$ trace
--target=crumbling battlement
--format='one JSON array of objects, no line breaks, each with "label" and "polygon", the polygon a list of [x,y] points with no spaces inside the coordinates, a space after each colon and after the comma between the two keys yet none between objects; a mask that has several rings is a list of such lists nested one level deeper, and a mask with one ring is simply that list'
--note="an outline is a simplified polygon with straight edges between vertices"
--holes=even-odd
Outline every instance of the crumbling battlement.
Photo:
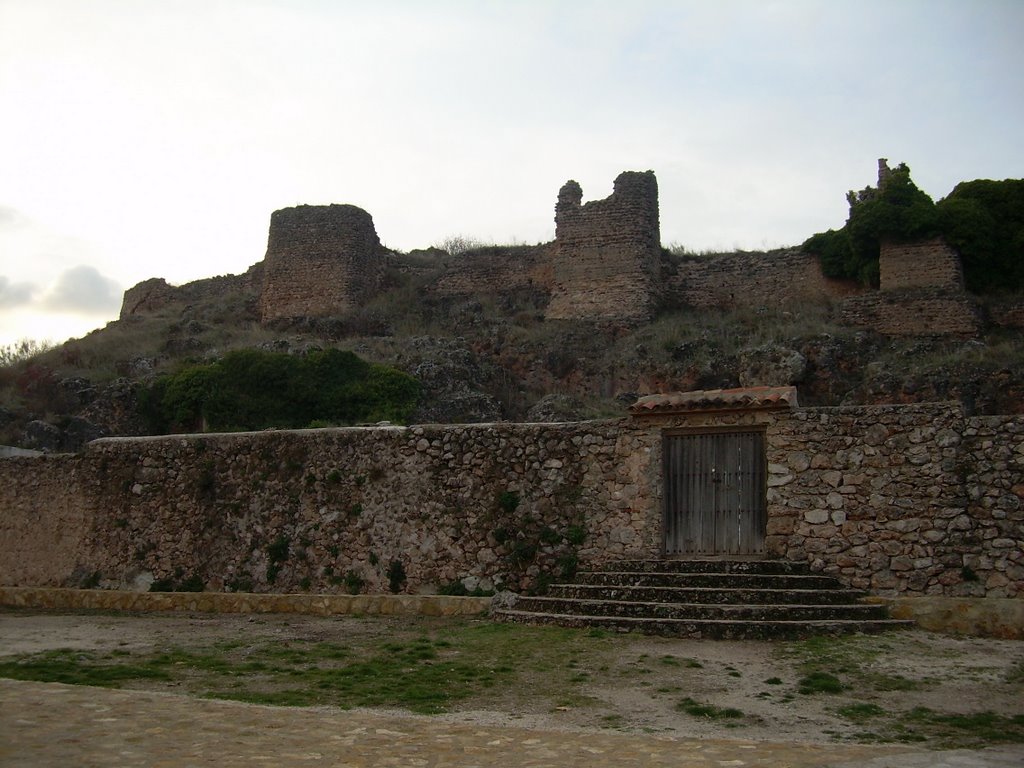
[{"label": "crumbling battlement", "polygon": [[439,296],[467,295],[507,292],[516,290],[529,289],[550,292],[552,283],[553,243],[533,247],[489,248],[462,257],[448,266],[432,287]]},{"label": "crumbling battlement", "polygon": [[853,282],[828,278],[822,273],[819,258],[798,249],[788,249],[764,253],[743,252],[711,258],[701,258],[681,263],[666,282],[666,299],[675,305],[711,309],[731,309],[743,306],[781,306],[797,300],[834,299],[859,291],[859,287]]},{"label": "crumbling battlement", "polygon": [[880,246],[879,268],[880,274],[880,290],[885,291],[927,287],[940,288],[960,293],[964,292],[964,279],[960,259],[956,251],[940,237],[906,243],[883,241]]},{"label": "crumbling battlement", "polygon": [[[868,291],[852,282],[825,278],[818,257],[795,248],[761,253],[743,252],[675,263],[661,250],[658,187],[653,171],[620,173],[609,198],[583,203],[581,185],[570,180],[559,191],[555,215],[555,241],[534,247],[486,248],[452,257],[442,251],[429,251],[423,266],[404,266],[424,276],[422,291],[429,297],[502,295],[529,290],[539,296],[547,319],[600,321],[628,325],[649,320],[658,306],[729,309],[747,306],[781,306],[793,301],[842,299],[842,322],[892,335],[947,334],[971,336],[980,329],[980,314],[965,290],[959,255],[939,238],[910,243],[883,242],[880,251],[880,291]],[[388,255],[379,240],[369,213],[353,205],[301,206],[276,211],[271,218],[266,258],[243,275],[219,277],[175,287],[156,277],[126,290],[121,317],[158,312],[166,306],[218,299],[227,291],[247,291],[258,305],[261,320],[349,315],[380,290]],[[1020,311],[1006,311],[995,320],[1011,325],[1023,323]],[[879,165],[879,186],[886,185],[890,173],[883,159]]]},{"label": "crumbling battlement", "polygon": [[[911,242],[881,242],[879,259],[880,289],[845,299],[841,307],[840,318],[844,324],[868,328],[884,334],[897,336],[948,335],[972,337],[979,333],[981,326],[981,314],[976,304],[965,291],[961,262],[957,252],[940,237]],[[881,169],[879,183],[883,183]]]},{"label": "crumbling battlement", "polygon": [[222,300],[228,294],[239,292],[250,294],[254,297],[258,295],[262,284],[263,267],[262,263],[258,263],[241,275],[224,275],[198,280],[178,286],[170,285],[164,278],[151,278],[141,282],[125,291],[119,318],[124,319],[132,316],[154,314],[167,307],[174,306],[183,306],[207,301]]},{"label": "crumbling battlement", "polygon": [[556,232],[552,296],[547,312],[549,319],[580,319],[626,321],[641,321],[651,318],[656,302],[661,249],[657,182],[653,171],[625,172],[616,177],[611,197],[581,205],[582,189],[576,181],[569,181],[560,190],[555,214]]},{"label": "crumbling battlement", "polygon": [[981,326],[980,314],[976,305],[966,293],[959,293],[937,288],[918,288],[896,291],[875,291],[849,297],[841,305],[840,320],[845,325],[868,328],[887,335],[898,336],[947,335],[967,338],[978,335]]},{"label": "crumbling battlement", "polygon": [[381,283],[384,251],[369,213],[353,205],[302,206],[275,211],[271,218],[260,300],[261,319],[265,322],[277,319],[342,315],[352,311],[378,290]]}]

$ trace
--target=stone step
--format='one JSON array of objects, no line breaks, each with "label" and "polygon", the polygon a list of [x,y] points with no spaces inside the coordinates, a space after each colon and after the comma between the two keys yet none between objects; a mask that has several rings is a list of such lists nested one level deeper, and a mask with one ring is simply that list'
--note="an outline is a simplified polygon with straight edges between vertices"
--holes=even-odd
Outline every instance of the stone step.
[{"label": "stone step", "polygon": [[577,584],[608,586],[714,588],[800,589],[829,589],[839,587],[839,582],[832,577],[822,575],[802,574],[703,573],[657,572],[642,572],[615,570],[600,571],[585,571],[577,573],[575,580]]},{"label": "stone step", "polygon": [[806,563],[745,559],[705,559],[697,560],[636,560],[611,563],[599,570],[578,573],[574,584],[553,584],[545,597],[519,597],[491,610],[495,620],[580,627],[598,627],[614,630],[699,638],[780,638],[856,632],[872,632],[909,627],[914,623],[888,619],[885,607],[858,602],[865,593],[845,588],[836,578],[812,573]]},{"label": "stone step", "polygon": [[889,619],[855,620],[817,620],[765,621],[640,618],[609,616],[596,616],[550,613],[541,613],[504,609],[495,612],[495,618],[515,623],[548,624],[567,627],[598,628],[621,632],[636,631],[646,634],[693,638],[722,639],[795,639],[818,635],[835,635],[861,632],[872,633],[913,627],[914,622]]},{"label": "stone step", "polygon": [[550,614],[667,619],[689,619],[747,621],[761,622],[770,621],[880,620],[888,618],[885,606],[876,604],[737,604],[669,603],[604,600],[582,600],[554,597],[521,597],[515,603],[514,610]]},{"label": "stone step", "polygon": [[693,560],[681,559],[657,559],[615,561],[595,570],[601,571],[679,573],[693,574],[702,573],[712,574],[717,573],[787,575],[810,575],[809,563],[792,561],[753,559],[736,560],[732,559],[710,558]]},{"label": "stone step", "polygon": [[733,604],[821,604],[830,605],[854,603],[865,594],[859,591],[839,588],[833,589],[776,589],[721,587],[633,586],[570,584],[555,584],[548,589],[548,596],[575,599],[627,601],[646,603]]}]

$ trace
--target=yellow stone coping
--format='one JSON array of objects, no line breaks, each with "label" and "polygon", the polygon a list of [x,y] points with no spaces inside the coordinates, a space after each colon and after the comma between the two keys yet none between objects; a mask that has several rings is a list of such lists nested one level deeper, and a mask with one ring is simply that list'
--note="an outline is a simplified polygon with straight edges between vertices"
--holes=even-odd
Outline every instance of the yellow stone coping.
[{"label": "yellow stone coping", "polygon": [[1024,639],[1024,599],[1014,598],[968,598],[936,596],[910,597],[886,597],[870,596],[864,601],[888,605],[891,618],[913,620],[922,628],[930,631],[986,637],[1020,640]]}]

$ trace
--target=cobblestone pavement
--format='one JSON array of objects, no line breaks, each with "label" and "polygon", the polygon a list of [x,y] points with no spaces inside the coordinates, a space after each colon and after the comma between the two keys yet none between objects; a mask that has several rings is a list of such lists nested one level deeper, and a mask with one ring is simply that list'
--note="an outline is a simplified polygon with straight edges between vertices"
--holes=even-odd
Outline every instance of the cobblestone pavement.
[{"label": "cobblestone pavement", "polygon": [[915,753],[903,747],[885,746],[770,743],[738,740],[699,740],[607,732],[558,731],[452,722],[435,718],[321,708],[277,708],[193,698],[172,694],[0,680],[0,767],[31,766],[134,766],[187,768],[194,766],[289,768],[300,766],[522,766],[526,767],[586,765],[590,768],[642,766],[672,766],[683,768],[766,766],[793,768],[840,765],[846,768],[1006,768],[1024,766],[1024,747],[978,752]]}]

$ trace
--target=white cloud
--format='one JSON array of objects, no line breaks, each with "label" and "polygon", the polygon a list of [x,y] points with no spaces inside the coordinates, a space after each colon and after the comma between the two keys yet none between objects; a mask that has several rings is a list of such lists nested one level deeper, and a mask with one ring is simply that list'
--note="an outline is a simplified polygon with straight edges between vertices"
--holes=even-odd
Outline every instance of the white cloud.
[{"label": "white cloud", "polygon": [[38,289],[34,284],[26,282],[13,283],[5,276],[0,276],[0,309],[12,308],[26,305],[30,303]]},{"label": "white cloud", "polygon": [[43,307],[60,313],[105,316],[117,311],[122,299],[122,290],[119,284],[101,274],[95,267],[80,265],[67,270],[60,275],[43,300]]}]

